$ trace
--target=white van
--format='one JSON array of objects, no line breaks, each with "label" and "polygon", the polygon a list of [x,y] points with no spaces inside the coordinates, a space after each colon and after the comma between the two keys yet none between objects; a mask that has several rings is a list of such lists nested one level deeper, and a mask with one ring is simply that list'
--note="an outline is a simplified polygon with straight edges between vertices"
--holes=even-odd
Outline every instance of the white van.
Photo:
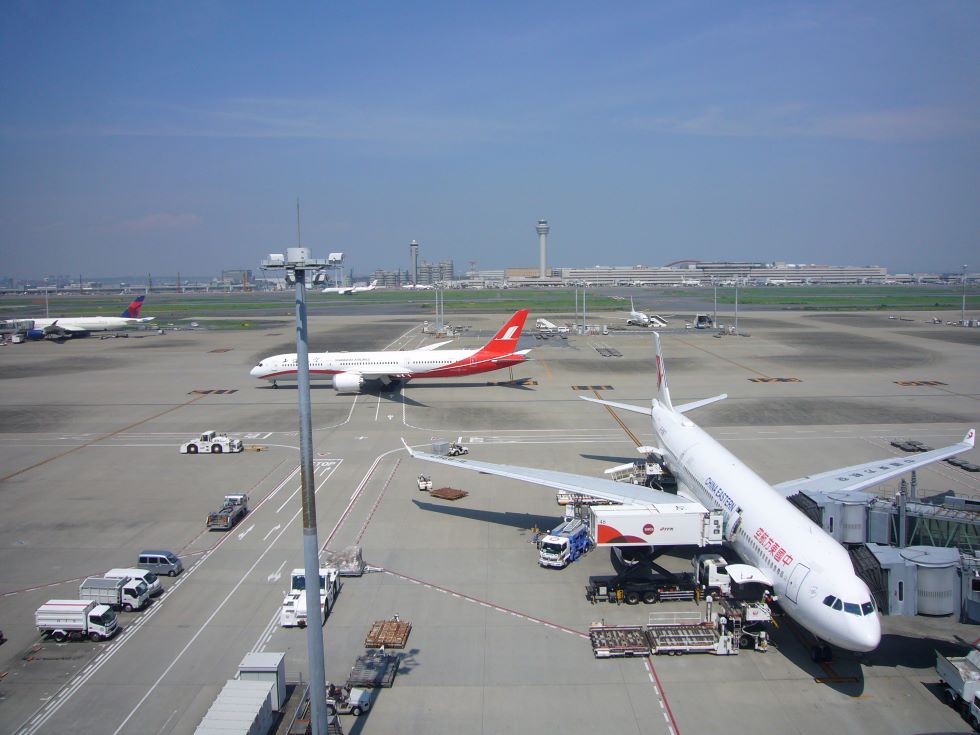
[{"label": "white van", "polygon": [[106,572],[103,576],[107,578],[129,578],[145,582],[151,596],[155,596],[163,591],[162,585],[156,574],[147,570],[138,568],[115,568]]}]

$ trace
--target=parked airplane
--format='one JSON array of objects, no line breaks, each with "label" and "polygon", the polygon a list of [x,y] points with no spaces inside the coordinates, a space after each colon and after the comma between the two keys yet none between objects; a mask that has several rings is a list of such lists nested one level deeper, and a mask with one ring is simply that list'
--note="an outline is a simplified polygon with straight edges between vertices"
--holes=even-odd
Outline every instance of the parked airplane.
[{"label": "parked airplane", "polygon": [[139,318],[139,314],[146,296],[140,295],[117,317],[96,316],[88,317],[74,317],[33,319],[33,328],[27,331],[27,336],[31,339],[62,339],[75,336],[82,336],[95,331],[106,331],[152,321],[154,317]]},{"label": "parked airplane", "polygon": [[[309,357],[310,379],[332,379],[335,390],[339,393],[360,392],[365,381],[380,381],[383,385],[418,378],[457,377],[487,372],[514,366],[525,361],[530,349],[515,351],[520,335],[529,311],[525,308],[515,313],[490,341],[480,349],[458,350],[436,350],[451,340],[412,350],[363,352],[337,352],[311,353]],[[264,359],[249,372],[253,377],[272,381],[274,387],[278,387],[277,381],[295,381],[297,372],[296,354],[282,354]]]},{"label": "parked airplane", "polygon": [[420,290],[433,290],[436,286],[433,284],[406,284],[401,287],[407,289]]},{"label": "parked airplane", "polygon": [[332,293],[344,295],[348,295],[365,292],[372,291],[377,288],[378,281],[375,279],[367,286],[328,287],[322,289],[322,293]]},{"label": "parked airplane", "polygon": [[830,644],[850,651],[867,652],[877,648],[882,630],[873,598],[865,582],[855,573],[848,551],[786,499],[806,490],[823,492],[863,490],[974,447],[975,429],[970,429],[961,443],[913,456],[888,458],[770,485],[683,414],[727,397],[722,395],[674,407],[670,399],[659,334],[655,334],[658,391],[649,408],[579,396],[585,400],[650,416],[660,446],[640,448],[658,455],[678,481],[678,496],[639,486],[574,474],[451,458],[408,449],[412,456],[429,461],[515,479],[628,504],[696,500],[708,508],[721,507],[725,518],[724,539],[744,561],[757,567],[771,581],[785,613],[814,635],[818,642],[813,651],[814,660],[826,660],[830,655]]}]

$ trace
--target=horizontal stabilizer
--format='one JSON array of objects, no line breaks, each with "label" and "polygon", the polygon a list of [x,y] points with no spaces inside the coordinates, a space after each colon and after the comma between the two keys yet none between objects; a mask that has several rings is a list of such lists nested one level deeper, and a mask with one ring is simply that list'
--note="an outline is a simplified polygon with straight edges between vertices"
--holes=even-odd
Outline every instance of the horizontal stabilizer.
[{"label": "horizontal stabilizer", "polygon": [[599,399],[580,395],[579,397],[583,400],[627,411],[643,414],[648,416],[652,415],[652,409],[649,407],[638,406]]},{"label": "horizontal stabilizer", "polygon": [[454,340],[446,340],[448,341],[439,342],[417,348],[419,352],[420,351],[430,351],[451,343]]},{"label": "horizontal stabilizer", "polygon": [[684,413],[710,404],[728,398],[727,394],[720,394],[720,395],[680,405],[673,408],[679,413]]}]

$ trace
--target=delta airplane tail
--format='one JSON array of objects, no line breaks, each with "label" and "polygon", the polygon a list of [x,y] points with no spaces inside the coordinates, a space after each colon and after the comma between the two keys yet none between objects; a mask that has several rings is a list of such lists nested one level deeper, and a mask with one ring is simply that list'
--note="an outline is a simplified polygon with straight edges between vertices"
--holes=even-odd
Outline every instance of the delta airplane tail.
[{"label": "delta airplane tail", "polygon": [[140,295],[130,303],[130,304],[120,315],[121,318],[139,318],[141,308],[145,299],[145,295]]},{"label": "delta airplane tail", "polygon": [[484,357],[502,356],[514,353],[527,317],[529,313],[529,309],[523,309],[516,312],[511,318],[480,351],[480,355]]}]

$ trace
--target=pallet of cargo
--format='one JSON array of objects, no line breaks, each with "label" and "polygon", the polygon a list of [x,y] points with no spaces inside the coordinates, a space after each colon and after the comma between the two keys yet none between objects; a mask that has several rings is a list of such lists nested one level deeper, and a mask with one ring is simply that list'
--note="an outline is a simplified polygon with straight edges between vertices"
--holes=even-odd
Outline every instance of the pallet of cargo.
[{"label": "pallet of cargo", "polygon": [[374,622],[365,640],[365,648],[405,648],[411,628],[411,623],[399,620],[397,617],[390,620],[380,620]]},{"label": "pallet of cargo", "polygon": [[346,684],[350,687],[373,688],[380,687],[387,688],[392,686],[399,664],[398,655],[382,653],[379,649],[370,651],[359,657],[352,668]]},{"label": "pallet of cargo", "polygon": [[643,628],[639,626],[608,626],[601,623],[590,626],[589,635],[595,658],[646,656],[650,654],[650,645]]},{"label": "pallet of cargo", "polygon": [[443,487],[430,491],[430,496],[448,500],[457,500],[467,496],[468,492],[463,490],[449,487]]}]

